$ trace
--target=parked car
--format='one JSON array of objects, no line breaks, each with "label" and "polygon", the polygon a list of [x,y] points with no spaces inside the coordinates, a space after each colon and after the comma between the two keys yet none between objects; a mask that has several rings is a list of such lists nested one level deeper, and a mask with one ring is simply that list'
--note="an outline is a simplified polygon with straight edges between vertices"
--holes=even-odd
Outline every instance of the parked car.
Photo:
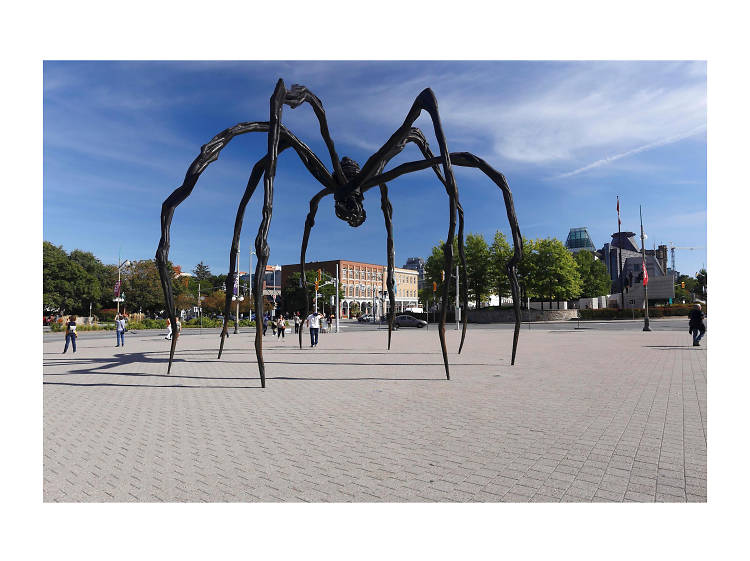
[{"label": "parked car", "polygon": [[427,322],[408,315],[399,315],[394,320],[394,328],[407,327],[414,327],[421,328],[427,325]]},{"label": "parked car", "polygon": [[372,315],[368,314],[364,314],[364,315],[359,316],[358,321],[361,322],[372,322],[374,321],[374,317]]}]

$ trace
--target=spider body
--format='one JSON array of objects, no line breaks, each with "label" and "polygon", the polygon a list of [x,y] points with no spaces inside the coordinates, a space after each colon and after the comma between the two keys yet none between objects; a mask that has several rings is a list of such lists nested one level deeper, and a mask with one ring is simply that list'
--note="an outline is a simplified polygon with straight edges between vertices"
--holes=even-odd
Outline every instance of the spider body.
[{"label": "spider body", "polygon": [[[364,196],[359,188],[348,190],[345,185],[334,193],[335,207],[335,213],[338,218],[345,221],[352,227],[359,227],[366,219],[366,214],[363,204]],[[360,172],[360,167],[357,162],[345,156],[341,161],[341,165],[344,176],[348,182],[354,180]]]},{"label": "spider body", "polygon": [[[278,155],[290,147],[294,150],[310,173],[324,187],[310,199],[303,235],[300,256],[300,289],[306,289],[305,254],[320,200],[333,194],[336,216],[356,228],[367,219],[363,203],[365,191],[378,186],[381,194],[381,205],[387,233],[387,285],[390,305],[388,343],[390,349],[395,311],[394,254],[392,219],[392,206],[389,200],[387,183],[407,173],[431,168],[449,197],[449,226],[444,251],[444,270],[453,271],[453,239],[457,234],[461,278],[466,278],[464,246],[464,217],[452,168],[456,165],[478,169],[499,187],[502,193],[513,240],[514,252],[506,266],[514,302],[515,320],[511,364],[514,364],[520,328],[520,303],[516,267],[521,257],[522,240],[510,189],[504,176],[481,159],[467,152],[449,153],[439,117],[436,98],[428,87],[418,95],[400,128],[361,166],[349,157],[339,159],[329,132],[324,110],[319,99],[304,86],[294,85],[288,90],[280,79],[270,99],[269,121],[241,123],[223,131],[202,147],[200,153],[188,169],[183,184],[176,188],[162,204],[161,219],[161,236],[156,258],[168,313],[173,326],[176,319],[168,261],[170,225],[175,209],[192,191],[200,175],[210,163],[216,160],[221,150],[237,135],[254,132],[267,133],[268,145],[267,154],[254,165],[236,215],[230,255],[224,318],[218,358],[221,356],[227,331],[233,286],[238,269],[237,257],[240,235],[245,209],[262,177],[264,194],[261,222],[255,242],[257,260],[254,289],[256,318],[263,317],[262,281],[270,252],[267,239],[272,213],[274,179]],[[306,145],[280,123],[284,104],[293,109],[309,102],[320,125],[321,135],[327,147],[332,166],[330,171]],[[423,133],[412,125],[423,110],[430,114],[441,155],[434,156]],[[438,330],[447,380],[450,378],[445,332],[448,298],[448,282],[443,284],[442,303]],[[407,162],[384,172],[385,166],[410,143],[416,144],[423,156],[422,160]],[[265,367],[263,359],[262,330],[256,328],[255,347],[262,388],[265,387]],[[468,315],[464,312],[461,340],[458,353],[463,349]],[[469,308],[465,282],[460,291],[464,311]],[[174,337],[171,344],[168,374],[171,369],[178,337]],[[299,344],[302,348],[302,331],[300,327]]]}]

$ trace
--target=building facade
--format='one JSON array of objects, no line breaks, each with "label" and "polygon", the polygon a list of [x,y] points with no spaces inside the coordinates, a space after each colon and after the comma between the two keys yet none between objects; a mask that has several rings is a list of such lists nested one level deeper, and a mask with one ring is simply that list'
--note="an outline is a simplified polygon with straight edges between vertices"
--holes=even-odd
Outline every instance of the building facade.
[{"label": "building facade", "polygon": [[420,257],[409,257],[403,267],[403,269],[415,270],[418,274],[418,290],[421,290],[424,286],[424,281],[425,261]]},{"label": "building facade", "polygon": [[[386,280],[387,270],[386,266],[348,260],[329,260],[331,261],[311,262],[304,265],[307,271],[320,269],[332,277],[338,277],[342,293],[339,304],[339,318],[350,318],[362,314],[372,314],[378,317],[387,313],[390,307],[387,292]],[[416,307],[418,302],[418,272],[414,270],[395,268],[394,275],[396,298],[396,314],[409,308]],[[284,287],[290,275],[300,271],[299,263],[281,266],[281,282]]]},{"label": "building facade", "polygon": [[[648,288],[649,301],[654,300],[669,300],[674,298],[674,275],[667,268],[667,245],[660,245],[657,249],[645,250],[644,256],[638,248],[638,243],[634,232],[612,233],[612,241],[606,244],[599,252],[607,268],[612,284],[612,294],[619,294],[622,286],[624,290],[625,307],[635,307],[639,308],[643,306],[645,293],[643,288],[642,263],[645,257],[646,268],[649,277]],[[620,277],[620,259],[622,259],[622,277]]]}]

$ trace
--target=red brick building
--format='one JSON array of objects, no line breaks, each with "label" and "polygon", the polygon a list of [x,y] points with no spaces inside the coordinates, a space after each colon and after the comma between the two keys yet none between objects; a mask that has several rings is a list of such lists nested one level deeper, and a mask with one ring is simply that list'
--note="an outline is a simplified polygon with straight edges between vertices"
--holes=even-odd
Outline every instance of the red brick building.
[{"label": "red brick building", "polygon": [[[340,299],[339,317],[347,318],[366,313],[382,316],[389,308],[386,284],[387,267],[381,265],[345,260],[331,260],[328,261],[306,263],[306,270],[315,270],[320,269],[332,277],[339,277],[343,295]],[[395,268],[396,298],[396,313],[418,305],[418,271]],[[282,265],[282,286],[286,286],[290,274],[300,271],[299,264]]]}]

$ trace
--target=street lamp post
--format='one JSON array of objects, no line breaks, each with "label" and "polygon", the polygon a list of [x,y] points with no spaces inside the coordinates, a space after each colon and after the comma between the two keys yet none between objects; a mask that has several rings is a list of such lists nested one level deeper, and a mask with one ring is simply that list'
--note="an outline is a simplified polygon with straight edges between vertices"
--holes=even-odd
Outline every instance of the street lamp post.
[{"label": "street lamp post", "polygon": [[245,299],[240,296],[239,283],[239,274],[240,252],[239,242],[238,242],[236,259],[235,260],[235,264],[233,293],[232,300],[237,302],[236,307],[236,312],[234,330],[234,334],[238,334],[239,316],[239,302]]},{"label": "street lamp post", "polygon": [[459,305],[459,267],[457,264],[456,269],[456,312],[455,317],[456,315],[456,330],[459,330],[459,326],[461,311]]},{"label": "street lamp post", "polygon": [[[248,277],[249,277],[247,294],[249,299],[252,294],[253,292],[252,281],[253,272],[252,265],[252,256],[257,254],[253,251],[251,249],[249,257],[249,268]],[[259,320],[260,319],[256,317],[256,330]],[[252,304],[251,307],[250,312],[250,316],[252,319]],[[256,299],[258,296],[256,294]],[[262,301],[262,295],[261,298]]]},{"label": "street lamp post", "polygon": [[118,302],[117,303],[117,315],[119,315],[120,302],[124,301],[124,294],[121,293],[121,272],[122,268],[130,265],[132,263],[128,260],[123,261],[125,262],[121,262],[118,254],[118,270],[117,293],[114,301]]},{"label": "street lamp post", "polygon": [[641,230],[642,254],[642,265],[644,277],[644,299],[645,305],[644,324],[643,331],[651,331],[649,326],[648,305],[648,288],[647,290],[648,281],[646,277],[647,275],[647,268],[645,262],[645,246],[644,242],[645,238],[642,219],[642,208],[639,207],[640,212]]}]

